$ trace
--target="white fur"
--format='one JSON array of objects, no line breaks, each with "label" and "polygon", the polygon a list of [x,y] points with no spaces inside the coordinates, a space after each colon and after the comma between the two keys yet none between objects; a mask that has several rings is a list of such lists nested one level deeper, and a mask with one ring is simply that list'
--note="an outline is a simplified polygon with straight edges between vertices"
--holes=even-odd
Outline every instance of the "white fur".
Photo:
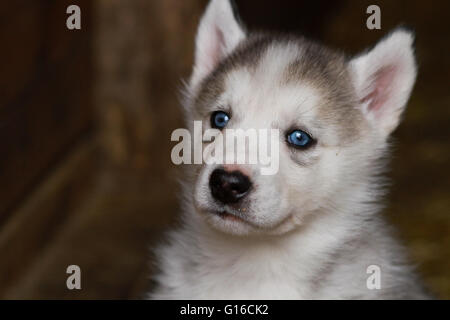
[{"label": "white fur", "polygon": [[193,73],[191,77],[190,84],[191,88],[197,87],[199,81],[207,75],[216,67],[218,62],[231,52],[246,35],[233,16],[232,8],[228,0],[212,0],[209,5],[200,23],[196,39],[195,61]]},{"label": "white fur", "polygon": [[[155,278],[159,286],[149,296],[158,299],[322,299],[421,298],[425,297],[411,269],[405,262],[403,250],[392,237],[389,228],[378,215],[380,206],[376,203],[382,193],[378,174],[383,170],[379,160],[388,148],[386,137],[396,126],[415,80],[415,68],[411,46],[411,36],[401,30],[384,40],[371,51],[351,61],[348,67],[354,82],[355,95],[360,100],[361,118],[355,129],[361,136],[350,143],[343,144],[339,137],[347,124],[342,124],[341,133],[326,124],[336,113],[319,113],[319,107],[323,102],[322,87],[316,83],[308,82],[293,84],[285,83],[283,71],[303,50],[294,43],[274,44],[265,51],[260,63],[252,68],[241,67],[231,71],[226,75],[223,93],[211,107],[210,113],[224,105],[232,106],[233,112],[228,128],[277,128],[283,133],[293,125],[308,129],[318,140],[316,147],[303,151],[294,151],[284,141],[281,145],[279,174],[271,176],[259,175],[256,167],[245,167],[256,187],[248,197],[245,214],[248,223],[222,218],[209,212],[219,206],[213,200],[208,187],[209,174],[216,168],[212,164],[190,169],[183,186],[182,226],[168,234],[167,241],[156,250],[160,272]],[[190,94],[186,102],[188,110],[194,102],[196,87],[214,68],[218,61],[215,42],[227,49],[219,52],[221,57],[245,39],[245,34],[233,18],[228,1],[212,0],[200,25],[197,38],[195,69],[191,81]],[[376,97],[378,85],[371,80],[386,65],[393,66],[395,72],[386,77],[392,90],[380,92],[386,99],[376,105],[376,115],[367,96]],[[369,275],[365,272],[370,264],[380,266],[382,274],[381,290],[369,290],[365,284]],[[209,114],[203,118],[193,115],[191,120],[201,120],[207,126]]]},{"label": "white fur", "polygon": [[[386,100],[379,108],[379,112],[371,112],[368,110],[373,98],[366,102],[365,106],[365,111],[374,126],[379,128],[382,134],[386,136],[392,132],[398,124],[401,115],[407,102],[414,84],[417,72],[412,47],[413,37],[411,33],[403,30],[397,30],[377,44],[375,48],[369,52],[361,55],[351,61],[350,65],[354,75],[355,86],[361,100],[371,94],[378,96],[384,95]],[[380,86],[374,78],[378,72],[382,75],[391,68],[392,75],[387,75],[384,86]]]}]

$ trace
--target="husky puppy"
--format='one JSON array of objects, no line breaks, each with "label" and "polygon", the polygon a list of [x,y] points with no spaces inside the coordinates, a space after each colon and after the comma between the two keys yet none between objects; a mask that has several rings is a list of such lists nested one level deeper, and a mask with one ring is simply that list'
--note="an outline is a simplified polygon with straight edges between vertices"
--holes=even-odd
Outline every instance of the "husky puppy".
[{"label": "husky puppy", "polygon": [[412,46],[414,34],[401,28],[393,31],[370,50],[351,58],[302,37],[249,33],[238,23],[228,0],[211,0],[201,20],[196,38],[195,62],[184,103],[189,130],[194,120],[202,121],[203,128],[232,129],[265,128],[276,129],[280,131],[279,170],[275,175],[262,175],[255,165],[215,165],[207,164],[187,166],[182,186],[183,206],[180,226],[168,234],[167,241],[156,250],[160,272],[155,276],[156,288],[149,296],[154,299],[402,299],[427,297],[405,258],[404,250],[392,236],[390,228],[379,215],[383,183],[380,176],[385,166],[383,160],[387,154],[389,136],[398,125],[416,79],[416,65]]}]

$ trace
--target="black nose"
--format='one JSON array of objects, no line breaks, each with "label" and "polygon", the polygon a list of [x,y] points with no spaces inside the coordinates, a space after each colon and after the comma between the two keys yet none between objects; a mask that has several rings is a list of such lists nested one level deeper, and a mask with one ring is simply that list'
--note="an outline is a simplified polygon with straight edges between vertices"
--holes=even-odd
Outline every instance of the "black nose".
[{"label": "black nose", "polygon": [[225,204],[232,203],[236,203],[247,195],[250,188],[252,184],[248,177],[239,171],[228,172],[222,169],[215,169],[212,173],[210,177],[209,184],[212,195],[216,199]]}]

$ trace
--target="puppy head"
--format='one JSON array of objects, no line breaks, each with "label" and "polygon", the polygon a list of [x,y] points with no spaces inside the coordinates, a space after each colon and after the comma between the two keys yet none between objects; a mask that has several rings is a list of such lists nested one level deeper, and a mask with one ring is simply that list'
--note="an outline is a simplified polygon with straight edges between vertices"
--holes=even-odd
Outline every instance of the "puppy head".
[{"label": "puppy head", "polygon": [[[371,50],[351,59],[304,38],[247,33],[236,20],[228,0],[212,0],[200,23],[196,39],[195,65],[188,86],[186,103],[186,118],[192,131],[192,121],[201,121],[203,130],[214,128],[226,138],[232,130],[264,129],[275,130],[279,133],[277,156],[279,163],[277,173],[269,175],[261,174],[261,165],[242,163],[203,164],[193,169],[192,188],[189,193],[198,214],[217,230],[234,234],[278,234],[287,232],[303,224],[307,216],[352,208],[357,211],[364,210],[362,203],[372,200],[377,186],[375,177],[380,171],[379,160],[386,151],[388,137],[398,124],[416,78],[416,70],[412,46],[412,34],[401,29],[393,32],[381,41]],[[203,148],[218,142],[203,142]]]}]

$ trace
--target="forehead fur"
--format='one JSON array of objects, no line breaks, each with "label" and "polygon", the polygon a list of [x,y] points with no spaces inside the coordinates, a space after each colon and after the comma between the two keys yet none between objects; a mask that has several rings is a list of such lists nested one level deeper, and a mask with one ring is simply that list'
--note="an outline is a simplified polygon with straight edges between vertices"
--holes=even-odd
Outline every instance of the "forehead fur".
[{"label": "forehead fur", "polygon": [[[272,86],[287,86],[310,87],[319,94],[320,100],[315,107],[315,113],[324,125],[331,125],[336,127],[347,136],[350,129],[357,129],[364,121],[361,111],[355,107],[357,102],[347,65],[345,56],[316,43],[301,37],[263,34],[250,35],[250,36],[238,46],[234,52],[220,63],[216,69],[201,83],[198,93],[194,100],[195,109],[201,113],[202,109],[208,110],[217,100],[227,88],[227,77],[234,72],[244,70],[250,74],[258,74],[258,81],[270,81]],[[359,130],[355,130],[351,134],[356,135]]]}]

